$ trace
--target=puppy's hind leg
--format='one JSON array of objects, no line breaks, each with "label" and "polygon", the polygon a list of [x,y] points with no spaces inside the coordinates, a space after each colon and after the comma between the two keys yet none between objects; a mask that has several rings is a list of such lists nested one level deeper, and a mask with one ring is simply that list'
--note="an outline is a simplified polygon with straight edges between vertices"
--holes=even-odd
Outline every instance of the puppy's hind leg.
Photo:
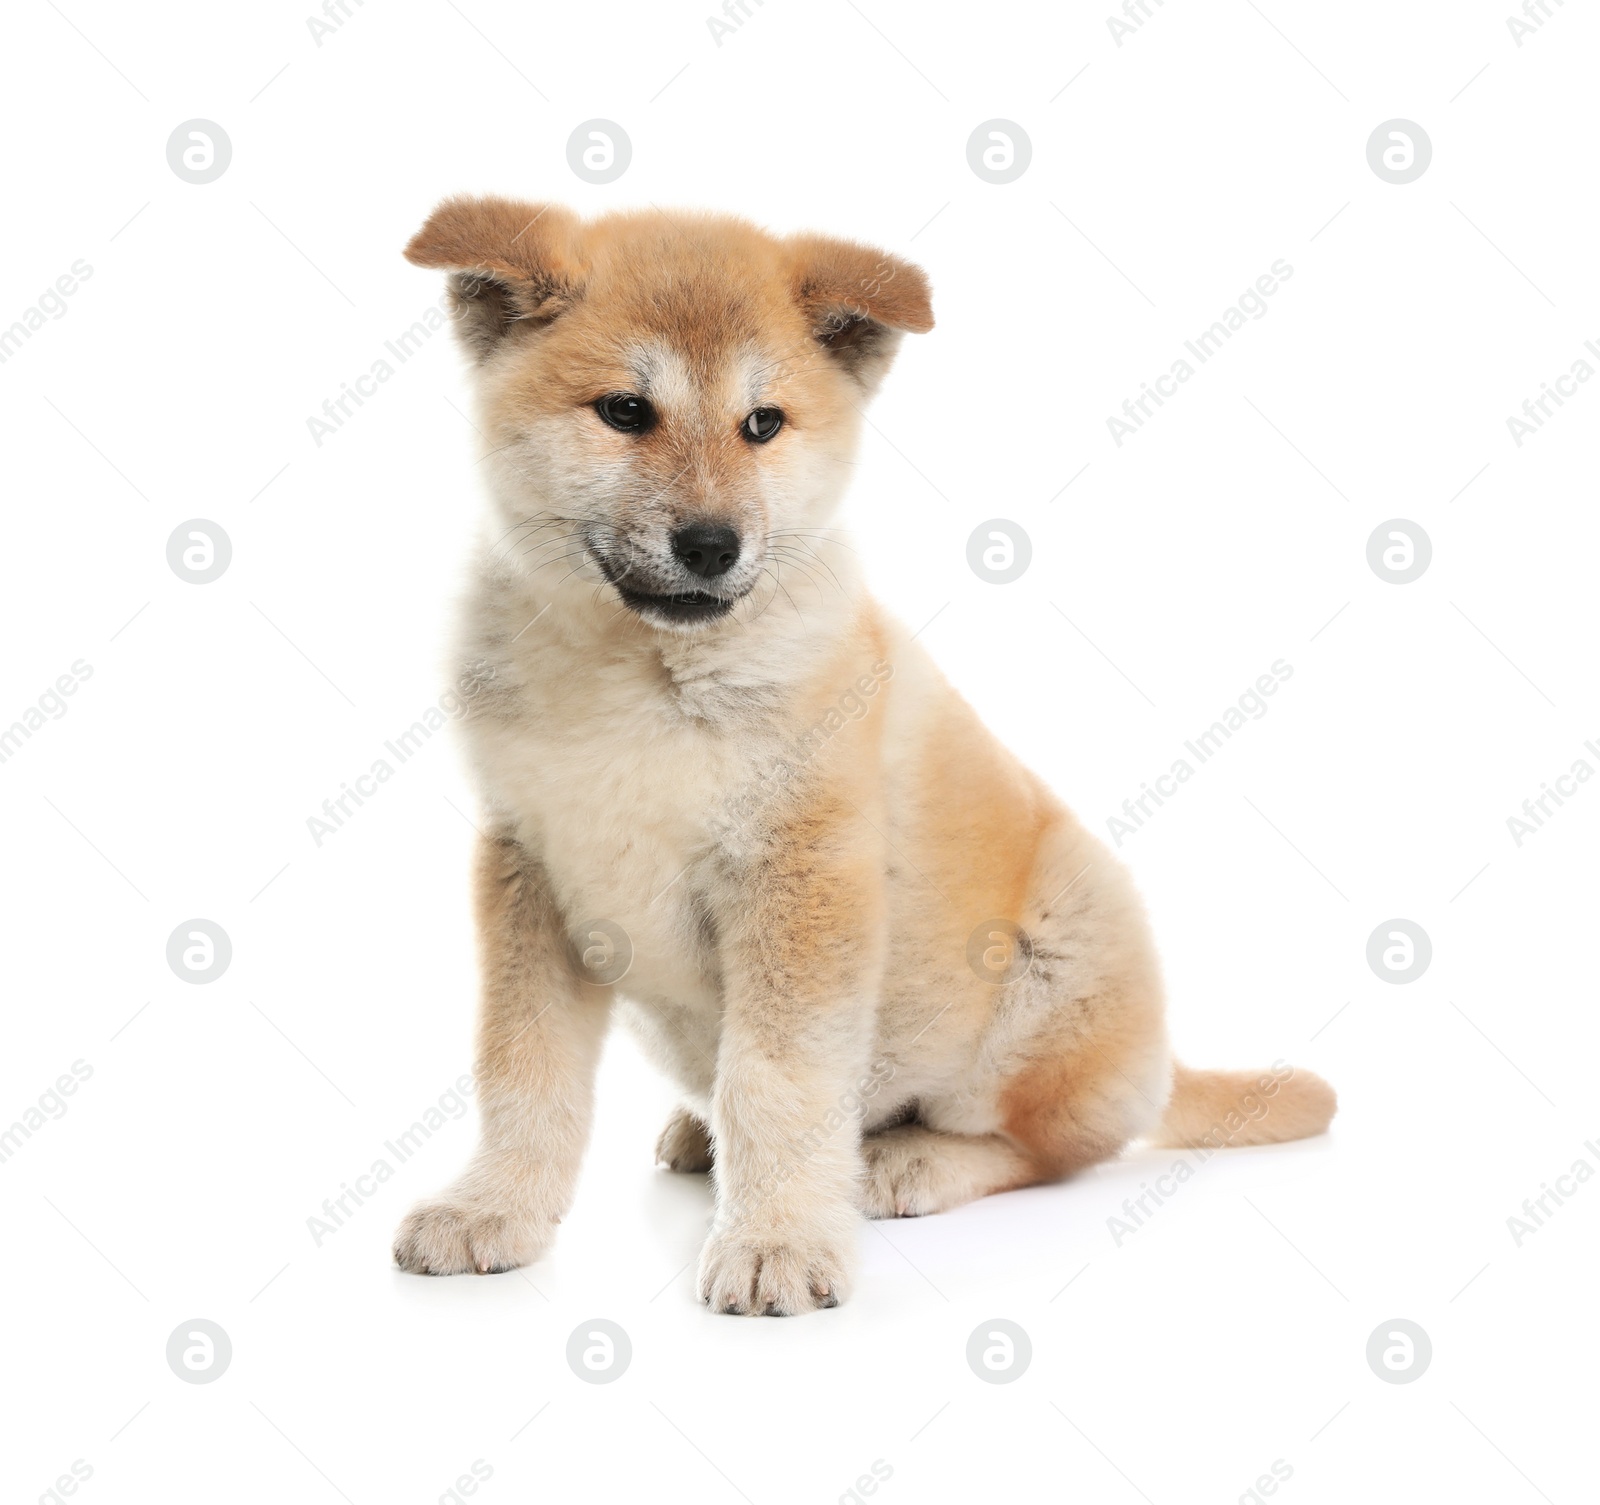
[{"label": "puppy's hind leg", "polygon": [[514,838],[501,836],[480,841],[475,881],[482,985],[476,1072],[481,1122],[480,1145],[465,1172],[438,1197],[418,1204],[401,1223],[394,1242],[394,1257],[403,1270],[426,1274],[487,1273],[526,1264],[541,1253],[571,1200],[590,1125],[594,1075],[609,1009],[611,990],[586,982],[570,961],[563,927],[541,866]]},{"label": "puppy's hind leg", "polygon": [[942,1212],[993,1193],[1032,1184],[1043,1179],[1031,1160],[1001,1135],[972,1135],[942,1132],[913,1122],[866,1135],[861,1144],[864,1167],[859,1188],[859,1206],[868,1217],[881,1218],[922,1216]]},{"label": "puppy's hind leg", "polygon": [[673,1172],[698,1173],[710,1170],[713,1163],[713,1154],[709,1130],[705,1122],[685,1106],[673,1111],[659,1138],[656,1149],[657,1162]]}]

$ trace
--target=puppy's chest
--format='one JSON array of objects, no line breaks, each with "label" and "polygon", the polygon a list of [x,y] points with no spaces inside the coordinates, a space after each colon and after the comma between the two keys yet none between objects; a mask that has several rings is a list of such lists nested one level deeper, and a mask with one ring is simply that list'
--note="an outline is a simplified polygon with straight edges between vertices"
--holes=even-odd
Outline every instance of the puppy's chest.
[{"label": "puppy's chest", "polygon": [[471,728],[491,794],[513,815],[525,840],[539,852],[571,922],[602,918],[622,926],[633,942],[640,983],[675,990],[707,967],[704,880],[730,826],[729,814],[759,781],[760,762],[776,740],[766,715],[720,703],[717,693],[687,694],[669,678],[638,665],[577,666],[531,663],[490,717]]}]

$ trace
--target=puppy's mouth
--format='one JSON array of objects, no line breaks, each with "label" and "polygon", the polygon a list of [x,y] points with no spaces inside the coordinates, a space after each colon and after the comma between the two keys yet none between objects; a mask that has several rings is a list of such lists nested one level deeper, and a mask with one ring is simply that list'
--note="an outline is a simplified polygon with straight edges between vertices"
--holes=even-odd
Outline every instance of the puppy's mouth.
[{"label": "puppy's mouth", "polygon": [[749,587],[725,595],[693,589],[662,591],[646,589],[640,581],[630,579],[630,572],[613,561],[590,539],[586,544],[591,558],[626,607],[642,617],[662,624],[689,625],[714,621],[727,615],[748,592]]},{"label": "puppy's mouth", "polygon": [[613,584],[624,604],[639,614],[677,623],[693,623],[711,621],[728,614],[741,596],[725,597],[701,591],[687,591],[671,594],[658,594],[644,591],[613,580]]}]

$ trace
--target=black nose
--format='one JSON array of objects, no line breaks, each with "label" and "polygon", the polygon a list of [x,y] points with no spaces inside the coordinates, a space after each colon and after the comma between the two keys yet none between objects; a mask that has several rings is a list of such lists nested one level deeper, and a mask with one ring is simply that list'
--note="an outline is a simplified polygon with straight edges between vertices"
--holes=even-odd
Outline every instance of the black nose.
[{"label": "black nose", "polygon": [[712,579],[726,573],[738,559],[740,548],[739,535],[730,527],[718,524],[694,523],[680,529],[672,535],[673,554],[691,573],[706,579]]}]

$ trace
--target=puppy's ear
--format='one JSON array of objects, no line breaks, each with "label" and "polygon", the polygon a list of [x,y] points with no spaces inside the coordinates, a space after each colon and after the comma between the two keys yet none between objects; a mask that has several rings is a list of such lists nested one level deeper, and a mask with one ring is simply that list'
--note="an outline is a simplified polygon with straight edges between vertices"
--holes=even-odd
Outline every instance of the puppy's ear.
[{"label": "puppy's ear", "polygon": [[579,251],[579,220],[569,211],[556,205],[539,205],[499,198],[458,196],[443,201],[405,248],[405,257],[417,266],[448,269],[452,311],[463,346],[479,361],[487,360],[513,328],[545,325],[582,297],[584,274]]},{"label": "puppy's ear", "polygon": [[794,296],[811,324],[813,338],[868,391],[875,389],[889,366],[902,332],[926,333],[934,325],[928,281],[921,269],[892,255],[856,243],[824,237],[807,235],[792,237],[787,243],[792,254]]}]

